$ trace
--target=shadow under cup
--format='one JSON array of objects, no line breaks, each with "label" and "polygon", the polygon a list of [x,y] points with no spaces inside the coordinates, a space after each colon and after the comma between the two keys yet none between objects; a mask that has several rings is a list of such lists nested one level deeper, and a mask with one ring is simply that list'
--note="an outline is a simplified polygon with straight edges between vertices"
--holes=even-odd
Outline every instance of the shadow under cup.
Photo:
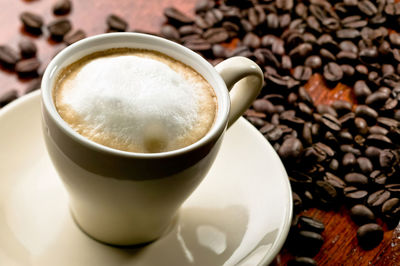
[{"label": "shadow under cup", "polygon": [[[188,49],[175,43],[155,36],[133,33],[111,33],[85,39],[74,44],[61,51],[49,64],[44,74],[42,82],[42,120],[45,142],[51,159],[69,194],[71,211],[80,228],[93,238],[106,243],[118,245],[131,245],[152,241],[160,237],[168,227],[183,202],[194,190],[208,172],[218,152],[227,124],[230,106],[229,94],[224,82],[217,72],[205,59]],[[146,49],[161,52],[193,68],[207,80],[214,89],[217,99],[218,108],[213,126],[205,136],[193,144],[177,150],[160,153],[135,153],[117,150],[98,144],[83,137],[73,130],[59,115],[54,105],[52,94],[54,83],[60,70],[81,58],[96,51],[122,47]]]}]

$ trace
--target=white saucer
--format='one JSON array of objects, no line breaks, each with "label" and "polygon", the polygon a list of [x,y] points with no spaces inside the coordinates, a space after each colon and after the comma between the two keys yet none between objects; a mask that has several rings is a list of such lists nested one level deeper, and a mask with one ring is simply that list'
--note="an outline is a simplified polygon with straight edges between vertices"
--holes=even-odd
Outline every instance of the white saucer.
[{"label": "white saucer", "polygon": [[40,266],[53,265],[95,266],[132,265],[150,266],[163,265],[197,265],[201,266],[224,265],[264,265],[270,263],[280,250],[288,234],[292,212],[292,202],[290,186],[283,165],[274,150],[261,134],[250,124],[242,118],[228,131],[217,159],[209,174],[183,206],[176,224],[166,235],[154,243],[141,247],[119,248],[102,244],[90,238],[80,231],[71,218],[68,206],[68,197],[48,157],[41,134],[40,109],[40,92],[37,91],[21,98],[3,108],[0,113],[0,265],[36,265]]}]

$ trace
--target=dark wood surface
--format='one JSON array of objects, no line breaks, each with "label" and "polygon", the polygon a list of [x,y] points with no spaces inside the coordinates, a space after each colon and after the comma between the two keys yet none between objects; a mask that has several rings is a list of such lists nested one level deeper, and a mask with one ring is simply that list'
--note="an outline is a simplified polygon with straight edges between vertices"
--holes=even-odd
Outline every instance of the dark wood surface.
[{"label": "dark wood surface", "polygon": [[[196,0],[118,0],[114,1],[108,0],[73,0],[73,11],[67,16],[73,24],[73,30],[82,29],[90,36],[106,32],[106,17],[111,13],[117,14],[128,21],[130,30],[138,30],[150,32],[158,32],[160,27],[165,20],[162,14],[165,7],[173,5],[189,15],[193,16],[193,8]],[[392,231],[385,229],[384,239],[379,246],[369,251],[362,250],[357,244],[356,233],[357,227],[351,220],[346,209],[342,208],[338,211],[324,211],[316,209],[307,210],[303,214],[322,220],[327,227],[323,234],[325,242],[321,250],[315,258],[319,265],[400,265],[400,259],[395,258],[396,254],[392,250],[390,244],[392,235]],[[38,46],[38,56],[42,63],[41,70],[42,72],[53,56],[65,46],[65,44],[55,42],[49,39],[47,30],[41,36],[33,36],[24,30],[19,19],[19,14],[24,11],[29,11],[39,14],[43,17],[46,25],[57,17],[52,14],[52,6],[56,0],[12,0],[0,0],[0,44],[8,44],[17,49],[18,40],[25,38],[31,38]],[[335,89],[327,89],[319,75],[314,75],[306,86],[316,103],[329,103],[338,98],[353,101],[351,88],[339,84]],[[21,79],[14,73],[0,68],[0,91],[10,88],[14,88],[18,90],[20,96],[24,94],[29,86],[34,81],[30,79]],[[274,265],[285,265],[291,257],[284,248],[275,260]]]}]

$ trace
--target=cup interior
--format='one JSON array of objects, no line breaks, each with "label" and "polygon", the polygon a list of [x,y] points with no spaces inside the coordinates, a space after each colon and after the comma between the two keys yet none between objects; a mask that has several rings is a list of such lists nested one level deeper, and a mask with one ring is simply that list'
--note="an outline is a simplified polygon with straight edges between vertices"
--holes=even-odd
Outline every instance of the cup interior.
[{"label": "cup interior", "polygon": [[[229,93],[224,82],[213,66],[198,54],[174,42],[158,37],[150,35],[138,33],[108,33],[87,38],[77,42],[61,51],[49,64],[44,74],[41,85],[43,106],[60,128],[71,137],[91,148],[107,152],[118,153],[127,156],[139,156],[143,157],[170,156],[183,153],[195,149],[216,139],[223,133],[226,128],[230,107]],[[64,121],[58,113],[55,107],[52,94],[55,81],[60,70],[87,55],[95,52],[113,48],[125,48],[123,47],[144,49],[157,51],[167,55],[191,67],[204,77],[213,88],[216,94],[218,107],[214,123],[211,128],[205,136],[196,142],[183,148],[171,151],[158,153],[139,153],[117,150],[97,143],[87,139],[76,132]]]}]

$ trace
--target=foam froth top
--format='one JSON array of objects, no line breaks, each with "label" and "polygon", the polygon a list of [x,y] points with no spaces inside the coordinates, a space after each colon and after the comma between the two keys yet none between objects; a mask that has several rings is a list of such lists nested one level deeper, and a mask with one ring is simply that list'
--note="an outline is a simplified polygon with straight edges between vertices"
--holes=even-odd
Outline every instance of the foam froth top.
[{"label": "foam froth top", "polygon": [[[155,53],[141,50],[134,52],[107,55],[76,63],[62,73],[56,86],[55,100],[57,109],[62,117],[79,133],[99,143],[118,149],[140,152],[158,152],[176,149],[190,144],[205,135],[214,120],[215,110],[206,118],[203,113],[211,108],[207,104],[201,105],[205,101],[215,101],[215,97],[208,88],[202,88],[209,85],[197,72],[181,63]],[[205,122],[206,128],[199,133],[196,128],[203,119],[210,120]]]}]

